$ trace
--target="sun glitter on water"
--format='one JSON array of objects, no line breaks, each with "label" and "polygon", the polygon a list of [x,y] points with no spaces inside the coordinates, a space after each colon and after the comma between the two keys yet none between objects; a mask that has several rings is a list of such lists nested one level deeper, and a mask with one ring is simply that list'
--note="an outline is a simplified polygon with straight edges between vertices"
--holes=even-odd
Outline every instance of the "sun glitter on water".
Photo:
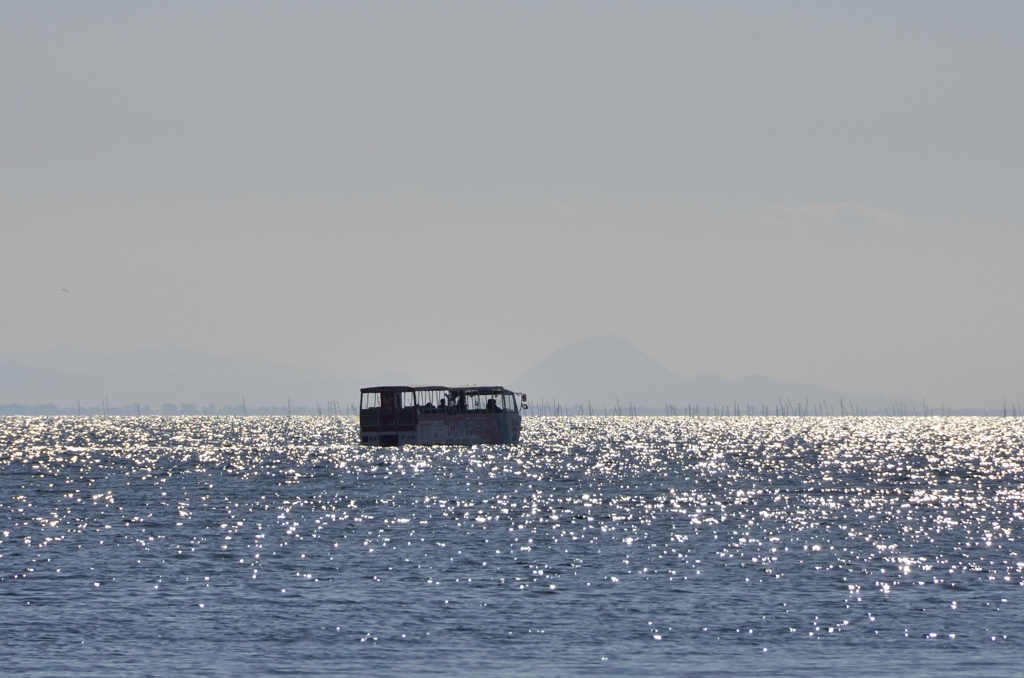
[{"label": "sun glitter on water", "polygon": [[308,673],[468,671],[503,673],[525,662],[551,674],[672,670],[680,660],[713,674],[727,666],[755,674],[802,673],[823,657],[844,674],[868,672],[862,658],[895,670],[954,669],[983,659],[992,673],[1012,675],[1021,646],[1024,570],[1017,534],[1022,516],[1021,420],[1010,418],[760,418],[528,417],[521,446],[368,448],[357,445],[355,425],[342,418],[194,417],[150,418],[0,418],[0,585],[8,602],[0,627],[15,649],[10,670],[54,669],[50,673],[131,671],[156,658],[190,671],[301,670]]}]

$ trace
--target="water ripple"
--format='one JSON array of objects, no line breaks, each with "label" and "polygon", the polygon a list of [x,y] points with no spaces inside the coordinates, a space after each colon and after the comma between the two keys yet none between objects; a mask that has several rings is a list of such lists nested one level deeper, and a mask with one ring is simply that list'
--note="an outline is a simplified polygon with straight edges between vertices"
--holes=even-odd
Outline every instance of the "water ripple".
[{"label": "water ripple", "polygon": [[1024,636],[1024,561],[1017,541],[1024,508],[1023,425],[1015,418],[527,418],[521,446],[367,448],[358,445],[354,423],[341,418],[225,417],[126,418],[0,417],[0,629],[11,652],[5,670],[17,673],[199,673],[512,673],[675,672],[683,661],[694,673],[815,674],[826,660],[831,671],[854,675],[886,668],[911,674],[956,671],[1014,675]]}]

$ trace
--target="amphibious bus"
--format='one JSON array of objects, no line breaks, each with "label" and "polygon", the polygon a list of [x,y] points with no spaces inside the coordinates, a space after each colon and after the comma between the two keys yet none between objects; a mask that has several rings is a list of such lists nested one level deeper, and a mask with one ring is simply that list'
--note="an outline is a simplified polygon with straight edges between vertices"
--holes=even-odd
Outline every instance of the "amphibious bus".
[{"label": "amphibious bus", "polygon": [[518,444],[521,431],[522,411],[528,408],[526,395],[498,386],[447,387],[439,386],[378,386],[361,389],[360,414],[360,440],[362,444],[377,446],[432,445]]}]

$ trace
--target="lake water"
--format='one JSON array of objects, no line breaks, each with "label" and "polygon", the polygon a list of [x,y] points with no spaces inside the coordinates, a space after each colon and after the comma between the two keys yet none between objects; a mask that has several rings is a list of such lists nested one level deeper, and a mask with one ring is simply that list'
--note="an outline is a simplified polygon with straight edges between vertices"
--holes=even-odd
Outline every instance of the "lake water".
[{"label": "lake water", "polygon": [[3,673],[24,675],[479,674],[875,675],[879,673],[1019,675],[1024,654],[1024,569],[1020,528],[1024,513],[1024,421],[1011,418],[528,418],[518,447],[376,449],[358,446],[356,425],[346,419],[268,417],[0,417],[0,640]]}]

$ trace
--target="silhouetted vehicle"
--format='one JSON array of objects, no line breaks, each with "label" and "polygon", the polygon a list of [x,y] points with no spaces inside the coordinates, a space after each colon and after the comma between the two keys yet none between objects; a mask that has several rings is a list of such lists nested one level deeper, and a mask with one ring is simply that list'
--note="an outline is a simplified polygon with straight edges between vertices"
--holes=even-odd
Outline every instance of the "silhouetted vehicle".
[{"label": "silhouetted vehicle", "polygon": [[489,444],[519,444],[522,418],[521,410],[528,407],[525,394],[519,394],[499,386],[478,387],[406,386],[378,386],[361,389],[360,416],[360,439],[363,444],[379,446],[455,444],[460,445]]}]

